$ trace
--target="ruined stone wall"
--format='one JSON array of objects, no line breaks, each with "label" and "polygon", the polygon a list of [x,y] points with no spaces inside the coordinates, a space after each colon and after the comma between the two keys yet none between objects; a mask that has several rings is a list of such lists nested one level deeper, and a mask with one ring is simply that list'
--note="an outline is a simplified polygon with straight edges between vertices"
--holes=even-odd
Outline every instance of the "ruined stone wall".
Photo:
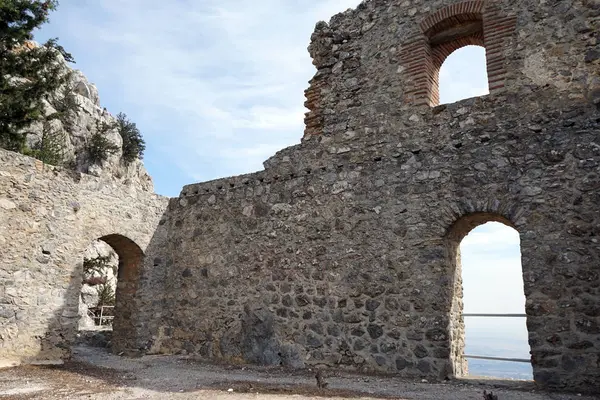
[{"label": "ruined stone wall", "polygon": [[[508,103],[491,97],[465,101],[440,109],[424,110],[420,122],[394,132],[360,136],[349,134],[325,137],[279,153],[265,172],[185,187],[179,200],[171,200],[166,222],[172,238],[165,252],[168,264],[166,310],[158,346],[163,351],[197,353],[209,358],[298,366],[318,364],[433,378],[464,374],[460,270],[455,258],[460,240],[475,226],[494,219],[514,226],[520,233],[532,361],[537,382],[545,386],[592,387],[599,381],[600,339],[599,277],[600,235],[599,114],[596,108],[584,103],[567,104],[549,91],[543,99],[528,97]],[[301,153],[314,164],[295,165],[293,154]]]},{"label": "ruined stone wall", "polygon": [[[598,22],[600,6],[597,0],[564,1],[556,0],[525,1],[373,0],[317,26],[309,49],[318,71],[306,94],[309,111],[303,143],[281,151],[266,162],[264,172],[187,186],[178,198],[167,200],[112,180],[51,170],[26,157],[0,151],[0,330],[0,355],[5,362],[52,360],[64,356],[77,319],[76,305],[81,282],[81,254],[92,240],[101,238],[116,250],[120,258],[114,349],[118,352],[137,351],[198,354],[207,359],[298,367],[318,365],[436,379],[465,375],[459,242],[475,225],[499,220],[520,232],[528,330],[535,379],[541,386],[597,391],[600,380],[600,140]],[[467,24],[471,36],[454,38],[488,46],[488,70],[494,72],[492,95],[434,108],[436,63],[450,47],[440,48],[440,35],[449,35],[448,19]]]},{"label": "ruined stone wall", "polygon": [[414,114],[414,106],[430,102],[433,77],[443,58],[459,45],[435,53],[436,46],[428,44],[428,30],[433,26],[441,29],[443,18],[463,22],[478,19],[482,25],[482,32],[468,36],[469,42],[459,44],[486,45],[491,94],[530,94],[542,87],[550,87],[571,99],[586,99],[600,102],[600,92],[598,34],[598,0],[563,1],[559,0],[537,1],[532,0],[470,1],[447,0],[413,1],[372,0],[363,2],[356,10],[350,10],[333,17],[329,24],[322,22],[317,24],[309,50],[318,71],[306,92],[308,109],[305,136],[351,131],[362,131],[366,128],[391,130]]},{"label": "ruined stone wall", "polygon": [[[136,325],[143,324],[137,317],[150,308],[157,295],[146,289],[146,280],[139,255],[154,239],[155,232],[168,200],[150,193],[139,187],[108,178],[100,178],[53,168],[31,158],[0,149],[0,365],[7,365],[34,362],[55,362],[69,355],[69,345],[77,329],[79,292],[82,284],[82,265],[84,252],[93,240],[101,238],[113,246],[120,259],[117,310],[120,315],[118,335],[135,339],[138,335]],[[135,270],[136,282],[120,276]],[[117,341],[117,346],[125,348],[130,344]],[[122,318],[133,315],[129,322]],[[136,297],[137,290],[144,292]]]},{"label": "ruined stone wall", "polygon": [[516,228],[520,233],[528,326],[535,380],[542,386],[596,390],[600,381],[600,282],[599,273],[600,195],[600,114],[598,110],[597,2],[527,1],[495,1],[496,11],[515,23],[501,45],[504,85],[489,96],[433,108],[406,94],[414,81],[401,57],[404,40],[428,17],[454,1],[373,1],[317,25],[310,49],[318,72],[307,92],[307,127],[303,144],[283,150],[266,162],[264,172],[184,187],[180,198],[171,200],[163,227],[170,234],[160,260],[168,265],[164,316],[152,338],[153,351],[194,353],[210,359],[295,366],[319,365],[438,379],[465,374],[459,242],[475,225],[498,220]]}]

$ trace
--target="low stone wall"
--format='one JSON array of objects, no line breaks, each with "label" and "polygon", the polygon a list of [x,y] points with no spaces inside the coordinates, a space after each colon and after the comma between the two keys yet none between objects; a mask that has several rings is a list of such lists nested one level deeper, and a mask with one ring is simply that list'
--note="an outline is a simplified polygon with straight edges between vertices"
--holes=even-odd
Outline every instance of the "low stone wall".
[{"label": "low stone wall", "polygon": [[[151,241],[167,203],[167,199],[108,178],[104,179],[57,169],[25,156],[0,149],[0,358],[2,366],[24,363],[56,362],[69,355],[69,347],[77,328],[79,295],[82,283],[82,265],[84,252],[93,240],[114,235],[122,235],[144,251]],[[124,261],[131,257],[115,248]],[[136,336],[136,332],[130,329],[120,333]],[[143,305],[131,304],[122,307],[138,308]]]}]

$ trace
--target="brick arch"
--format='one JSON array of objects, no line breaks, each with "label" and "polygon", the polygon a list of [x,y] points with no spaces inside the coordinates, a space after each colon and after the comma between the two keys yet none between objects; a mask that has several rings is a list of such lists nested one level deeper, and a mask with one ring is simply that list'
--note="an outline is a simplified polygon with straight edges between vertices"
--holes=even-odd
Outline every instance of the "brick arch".
[{"label": "brick arch", "polygon": [[406,69],[408,76],[405,94],[405,101],[417,105],[435,106],[439,104],[439,70],[445,59],[455,50],[470,45],[485,46],[489,89],[492,94],[500,92],[504,88],[506,76],[505,61],[505,48],[516,26],[516,17],[501,15],[497,7],[490,2],[482,0],[458,2],[435,11],[421,21],[417,32],[403,47],[400,61]]},{"label": "brick arch", "polygon": [[445,240],[446,254],[449,271],[453,279],[453,294],[450,313],[450,362],[453,377],[462,377],[468,374],[467,362],[464,357],[465,351],[465,327],[463,315],[462,269],[460,250],[460,244],[467,234],[477,227],[489,222],[499,222],[520,232],[515,223],[511,220],[511,216],[505,215],[496,211],[487,211],[483,212],[473,212],[464,214],[455,220],[448,228],[445,235]]},{"label": "brick arch", "polygon": [[484,1],[465,1],[459,3],[453,4],[440,9],[427,17],[420,23],[421,30],[429,36],[431,36],[432,31],[440,32],[456,25],[475,20],[481,20],[484,6]]},{"label": "brick arch", "polygon": [[437,69],[438,72],[445,60],[455,51],[467,46],[476,46],[485,47],[484,43],[483,38],[477,35],[474,35],[451,42],[445,43],[441,45],[434,48],[432,54],[433,64]]},{"label": "brick arch", "polygon": [[136,307],[136,300],[142,266],[143,265],[144,253],[137,243],[125,236],[118,234],[109,234],[98,239],[110,245],[117,254],[119,258],[119,262],[117,280],[116,301],[114,313],[115,317],[113,322],[112,351],[116,353],[126,352],[130,352],[135,349],[135,344],[136,330],[135,325],[136,317],[139,311]]}]

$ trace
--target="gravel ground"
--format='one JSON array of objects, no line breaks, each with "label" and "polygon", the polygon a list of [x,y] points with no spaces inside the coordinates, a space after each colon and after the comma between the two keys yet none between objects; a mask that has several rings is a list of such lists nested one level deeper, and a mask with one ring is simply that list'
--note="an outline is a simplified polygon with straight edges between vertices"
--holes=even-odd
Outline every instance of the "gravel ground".
[{"label": "gravel ground", "polygon": [[181,356],[147,356],[133,359],[115,356],[102,349],[87,347],[76,347],[73,360],[60,367],[37,367],[31,366],[0,370],[0,398],[20,400],[31,399],[96,399],[100,400],[141,399],[218,399],[238,400],[255,399],[278,400],[302,400],[330,398],[377,399],[462,400],[483,399],[483,390],[493,391],[500,400],[591,400],[599,397],[570,394],[546,393],[535,391],[531,382],[482,380],[471,379],[439,384],[405,381],[397,378],[359,375],[350,373],[328,372],[325,379],[329,384],[328,389],[318,389],[312,371],[289,371],[254,367],[209,365]]}]

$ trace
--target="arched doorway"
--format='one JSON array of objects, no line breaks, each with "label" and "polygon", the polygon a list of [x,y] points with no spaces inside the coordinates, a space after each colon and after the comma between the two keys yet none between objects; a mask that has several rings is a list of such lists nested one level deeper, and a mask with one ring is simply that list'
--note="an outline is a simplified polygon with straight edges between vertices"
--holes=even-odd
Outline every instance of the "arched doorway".
[{"label": "arched doorway", "polygon": [[[522,313],[515,312],[509,317],[503,307],[509,295],[501,296],[494,296],[492,291],[488,291],[490,298],[480,305],[491,309],[477,308],[477,305],[469,304],[469,313],[465,313],[465,301],[463,281],[464,276],[461,255],[461,244],[466,237],[478,227],[492,222],[496,225],[487,225],[498,228],[500,223],[510,232],[515,234],[518,242],[518,233],[511,221],[501,215],[493,213],[473,213],[462,217],[451,226],[446,235],[446,247],[454,283],[454,295],[452,299],[451,316],[451,360],[455,378],[469,376],[468,358],[482,360],[486,358],[507,358],[520,359],[516,357],[507,357],[502,354],[502,345],[498,344],[498,357],[489,356],[482,354],[466,354],[467,347],[471,351],[473,346],[466,346],[466,339],[465,318],[488,318],[493,321],[486,329],[493,330],[493,326],[498,318],[520,318],[525,319],[524,308],[524,301],[521,307]],[[477,276],[468,276],[469,286],[473,285],[473,279],[476,285],[501,285],[498,281],[493,279],[493,275],[484,273]],[[510,294],[514,304],[523,292],[522,270],[517,274],[512,273],[512,280],[518,279],[518,282],[511,282],[511,288],[520,285],[519,293]],[[529,363],[529,357],[523,355],[520,361]],[[521,376],[512,376],[518,378],[530,378],[526,372]],[[470,264],[468,273],[472,275],[474,266]],[[481,251],[483,243],[475,243]],[[473,300],[473,293],[468,293],[468,297]],[[478,241],[472,237],[467,241]],[[517,325],[525,322],[521,320]],[[489,347],[494,343],[487,343]],[[499,360],[485,360],[489,361],[501,361]],[[515,240],[514,235],[511,240]]]},{"label": "arched doorway", "polygon": [[[525,317],[525,298],[519,233],[513,228],[498,222],[489,222],[472,229],[461,242],[460,248],[463,286],[463,314],[465,318],[465,348],[469,375],[511,379],[533,379],[527,328]],[[493,360],[499,358],[512,360]]]},{"label": "arched doorway", "polygon": [[[94,325],[111,325],[112,329],[111,350],[118,354],[136,350],[136,318],[138,309],[137,298],[136,298],[144,255],[140,247],[132,240],[122,235],[112,234],[98,238],[98,242],[107,244],[114,252],[118,261],[118,265],[116,269],[116,287],[113,294],[114,307],[111,311],[111,306],[105,307],[108,315],[104,319],[100,318],[100,323]],[[102,287],[106,287],[108,279],[104,279],[101,274],[89,274],[84,270],[83,279],[100,279]],[[86,261],[83,263],[85,269]]]}]

